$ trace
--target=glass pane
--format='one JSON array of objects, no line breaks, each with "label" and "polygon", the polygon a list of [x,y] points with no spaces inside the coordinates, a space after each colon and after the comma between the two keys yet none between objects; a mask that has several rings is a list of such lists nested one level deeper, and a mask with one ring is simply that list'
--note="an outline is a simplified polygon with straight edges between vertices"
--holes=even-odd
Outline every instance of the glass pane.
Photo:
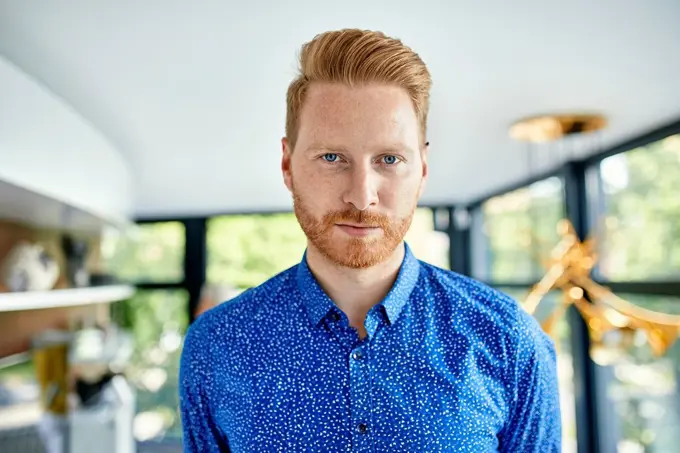
[{"label": "glass pane", "polygon": [[[552,335],[555,340],[557,352],[558,372],[560,399],[562,419],[562,428],[563,440],[562,453],[577,453],[575,401],[573,380],[574,370],[571,349],[571,332],[566,314],[556,322]],[[552,291],[541,302],[536,311],[535,316],[539,322],[543,323],[562,301],[560,291]],[[528,294],[529,289],[522,289],[498,287],[497,289],[512,297],[521,303]]]},{"label": "glass pane", "polygon": [[448,233],[435,230],[433,211],[429,208],[418,208],[415,213],[411,226],[404,239],[409,245],[414,255],[419,259],[444,269],[450,269],[450,262],[449,253],[450,243]]},{"label": "glass pane", "polygon": [[561,178],[554,177],[533,184],[527,187],[490,199],[483,204],[481,209],[473,219],[473,273],[476,278],[492,282],[531,282],[541,277],[544,271],[542,263],[560,239],[557,232],[558,221],[564,218],[563,185]]},{"label": "glass pane", "polygon": [[184,276],[183,265],[185,250],[185,229],[183,224],[179,222],[162,222],[160,223],[139,224],[133,237],[121,236],[112,232],[105,235],[102,240],[101,250],[103,270],[124,281],[133,282],[166,283],[183,281]]},{"label": "glass pane", "polygon": [[293,213],[252,215],[233,215],[216,217],[209,220],[207,227],[207,243],[208,251],[207,280],[209,284],[230,286],[235,289],[245,289],[259,285],[276,274],[298,263],[302,258],[307,241]]},{"label": "glass pane", "polygon": [[129,300],[112,305],[112,319],[132,333],[135,344],[134,355],[125,374],[136,389],[137,395],[137,413],[134,423],[134,434],[137,441],[155,441],[165,439],[177,439],[181,437],[181,427],[178,409],[178,375],[182,341],[188,324],[188,293],[183,290],[140,290]]},{"label": "glass pane", "polygon": [[595,215],[597,225],[601,232],[598,236],[601,242],[598,272],[603,278],[620,281],[629,280],[680,278],[680,135],[675,135],[641,148],[610,157],[602,161],[599,170],[601,181],[601,191]]},{"label": "glass pane", "polygon": [[[671,453],[678,451],[678,430],[680,420],[680,342],[676,341],[670,350],[662,357],[655,357],[642,336],[637,336],[634,343],[627,348],[627,355],[614,365],[604,367],[604,374],[606,378],[607,397],[611,405],[611,416],[606,416],[612,423],[611,427],[618,435],[618,453],[638,452]],[[618,296],[651,310],[680,315],[680,297],[673,297],[624,294],[620,292]]]}]

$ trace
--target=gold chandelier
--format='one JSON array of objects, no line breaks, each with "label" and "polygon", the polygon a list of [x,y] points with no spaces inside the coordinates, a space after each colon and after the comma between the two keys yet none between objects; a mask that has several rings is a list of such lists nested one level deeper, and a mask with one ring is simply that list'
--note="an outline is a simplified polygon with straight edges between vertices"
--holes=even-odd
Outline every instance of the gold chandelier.
[{"label": "gold chandelier", "polygon": [[605,117],[601,115],[592,113],[569,113],[567,114],[551,114],[541,115],[523,119],[513,124],[510,128],[509,133],[510,137],[516,140],[537,143],[548,142],[558,140],[570,135],[581,134],[593,132],[600,130],[606,127],[607,121]]},{"label": "gold chandelier", "polygon": [[[541,324],[544,330],[554,338],[556,324],[565,314],[568,308],[573,305],[585,320],[591,341],[590,354],[594,361],[602,365],[610,364],[627,353],[631,346],[647,342],[656,357],[664,355],[680,334],[680,316],[651,311],[635,305],[613,294],[611,290],[593,281],[590,276],[597,259],[593,238],[581,242],[571,223],[563,219],[557,227],[561,239],[552,251],[546,264],[547,270],[543,278],[533,286],[522,305],[526,311],[533,315],[545,296],[552,290],[561,290],[561,301]],[[598,131],[606,127],[607,121],[603,115],[586,113],[561,113],[535,116],[518,121],[510,127],[509,134],[515,140],[527,142],[531,145],[561,140],[569,136],[582,135]]]},{"label": "gold chandelier", "polygon": [[547,264],[547,270],[543,278],[533,286],[522,305],[527,312],[533,315],[546,294],[555,289],[561,290],[562,296],[561,302],[541,324],[543,329],[554,338],[556,324],[570,306],[574,305],[586,322],[591,342],[591,358],[600,365],[608,365],[620,358],[633,345],[643,340],[648,343],[654,355],[658,357],[664,355],[680,334],[680,316],[651,311],[635,305],[613,294],[611,290],[593,281],[590,276],[596,261],[593,238],[581,242],[571,223],[563,219],[558,226],[558,231],[562,239],[552,251]]}]

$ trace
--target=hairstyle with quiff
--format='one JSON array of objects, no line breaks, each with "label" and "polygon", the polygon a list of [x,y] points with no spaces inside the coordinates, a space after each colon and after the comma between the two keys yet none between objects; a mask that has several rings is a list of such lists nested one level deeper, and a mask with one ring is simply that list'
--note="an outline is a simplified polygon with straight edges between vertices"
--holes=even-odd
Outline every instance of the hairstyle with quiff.
[{"label": "hairstyle with quiff", "polygon": [[398,39],[389,37],[381,32],[356,29],[344,29],[319,34],[311,41],[303,45],[300,55],[300,74],[289,85],[287,93],[286,135],[292,150],[297,140],[300,114],[309,85],[314,82],[333,83],[340,83],[352,86],[368,83],[383,83],[395,85],[405,89],[411,98],[421,129],[421,142],[425,142],[430,90],[432,83],[430,74],[425,64],[417,54]]}]

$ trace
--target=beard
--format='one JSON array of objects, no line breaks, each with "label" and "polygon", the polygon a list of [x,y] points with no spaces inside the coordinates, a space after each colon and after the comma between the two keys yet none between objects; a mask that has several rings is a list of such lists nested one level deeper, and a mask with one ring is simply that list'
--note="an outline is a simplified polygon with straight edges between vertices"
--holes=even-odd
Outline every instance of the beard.
[{"label": "beard", "polygon": [[[415,200],[413,208],[407,217],[394,221],[383,215],[354,209],[327,212],[320,220],[314,216],[311,211],[293,187],[294,212],[302,229],[311,243],[329,260],[341,266],[356,269],[368,268],[383,262],[390,257],[402,241],[411,224],[416,205]],[[383,233],[366,237],[350,237],[336,231],[335,225],[344,222],[377,226]],[[345,236],[340,238],[333,235]]]}]

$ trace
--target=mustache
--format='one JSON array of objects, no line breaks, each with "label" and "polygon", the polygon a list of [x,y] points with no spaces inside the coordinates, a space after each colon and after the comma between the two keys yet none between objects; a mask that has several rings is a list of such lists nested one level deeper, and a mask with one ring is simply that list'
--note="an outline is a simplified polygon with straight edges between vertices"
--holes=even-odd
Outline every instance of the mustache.
[{"label": "mustache", "polygon": [[335,211],[328,213],[324,216],[323,223],[328,226],[330,226],[334,224],[346,222],[354,224],[378,227],[385,229],[389,228],[390,222],[388,217],[379,213],[355,210],[343,210],[341,211]]}]

